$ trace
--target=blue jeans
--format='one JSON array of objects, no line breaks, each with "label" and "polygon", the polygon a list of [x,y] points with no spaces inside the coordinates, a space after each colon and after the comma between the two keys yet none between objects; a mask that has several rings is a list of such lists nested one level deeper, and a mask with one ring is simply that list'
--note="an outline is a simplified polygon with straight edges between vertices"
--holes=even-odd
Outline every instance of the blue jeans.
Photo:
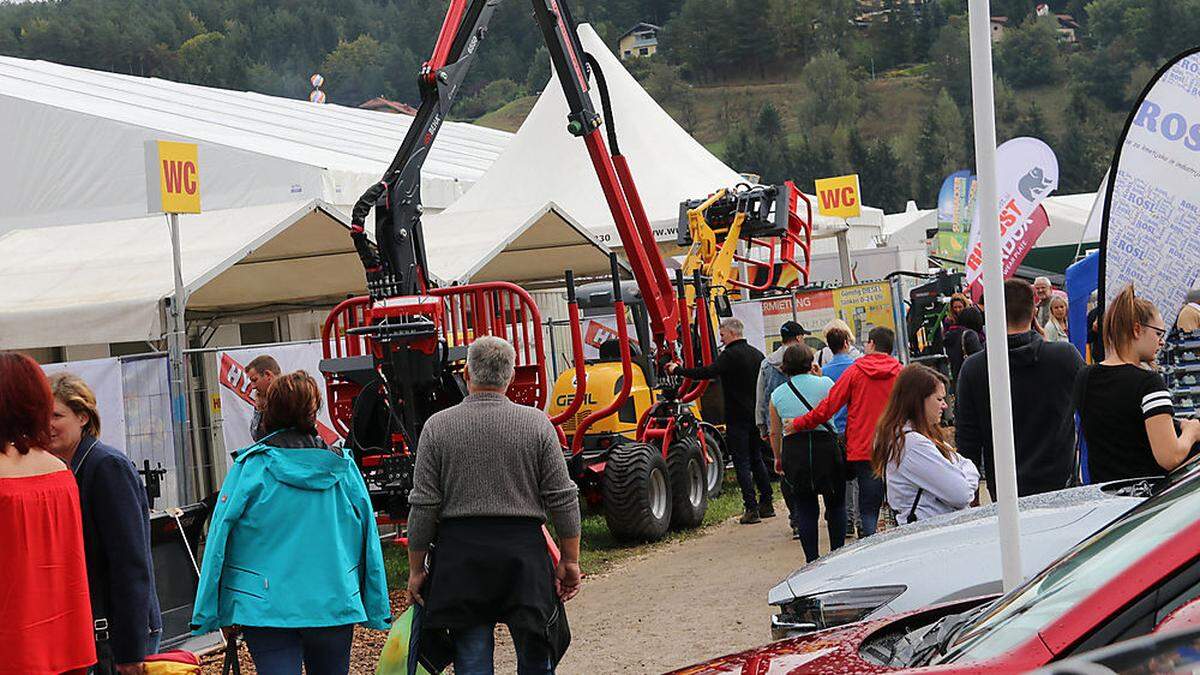
[{"label": "blue jeans", "polygon": [[[819,558],[819,547],[818,522],[819,512],[818,495],[806,490],[794,496],[798,512],[800,541],[805,554],[806,562],[811,562]],[[845,541],[846,523],[845,494],[843,492],[835,495],[824,495],[825,517],[829,534],[831,551],[842,547]]]},{"label": "blue jeans", "polygon": [[[734,465],[746,512],[757,512],[761,506],[770,505],[773,500],[773,491],[760,447],[761,440],[757,427],[753,425],[728,424],[726,430],[726,440]],[[756,497],[756,486],[758,493]]]},{"label": "blue jeans", "polygon": [[858,500],[858,514],[861,524],[861,535],[865,537],[874,534],[877,529],[879,515],[884,496],[884,485],[883,480],[875,476],[869,461],[847,461],[846,466],[846,476],[848,480],[853,479],[857,482]]},{"label": "blue jeans", "polygon": [[344,626],[313,628],[277,628],[243,627],[243,635],[256,669],[260,675],[301,675],[302,667],[309,673],[324,675],[348,675],[350,655],[353,633],[353,624]]},{"label": "blue jeans", "polygon": [[[492,675],[494,671],[494,636],[495,624],[485,624],[471,628],[452,631],[452,639],[454,646],[454,671],[456,675]],[[553,675],[555,668],[544,641],[517,631],[512,633],[517,660],[517,675]]]}]

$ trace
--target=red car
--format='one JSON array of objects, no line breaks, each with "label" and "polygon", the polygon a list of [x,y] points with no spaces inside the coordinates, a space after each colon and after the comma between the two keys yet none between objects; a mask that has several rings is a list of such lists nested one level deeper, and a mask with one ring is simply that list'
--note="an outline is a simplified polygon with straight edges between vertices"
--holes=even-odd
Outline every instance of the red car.
[{"label": "red car", "polygon": [[1023,672],[1117,642],[1148,634],[1169,615],[1200,597],[1200,477],[1191,478],[1143,502],[1088,538],[1011,593],[999,598],[977,598],[813,633],[675,671],[687,675],[728,673],[759,674],[926,672],[952,673]]}]

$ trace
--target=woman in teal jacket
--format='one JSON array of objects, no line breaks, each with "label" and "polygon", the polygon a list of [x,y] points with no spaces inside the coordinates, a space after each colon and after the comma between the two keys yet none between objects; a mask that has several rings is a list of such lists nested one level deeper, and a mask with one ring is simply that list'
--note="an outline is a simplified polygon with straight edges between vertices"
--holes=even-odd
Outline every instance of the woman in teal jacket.
[{"label": "woman in teal jacket", "polygon": [[268,436],[238,454],[222,488],[210,525],[192,623],[197,634],[231,626],[241,627],[258,672],[263,675],[300,675],[302,663],[309,673],[347,674],[354,623],[381,630],[389,628],[390,612],[382,554],[369,494],[352,457],[327,447],[316,433],[315,420],[321,397],[314,379],[300,371],[276,378],[267,394],[264,421]]}]

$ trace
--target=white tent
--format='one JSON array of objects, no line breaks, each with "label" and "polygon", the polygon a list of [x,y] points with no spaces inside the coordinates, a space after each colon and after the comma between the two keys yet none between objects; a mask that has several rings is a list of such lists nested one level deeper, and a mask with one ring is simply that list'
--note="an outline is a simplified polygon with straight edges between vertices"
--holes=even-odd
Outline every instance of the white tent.
[{"label": "white tent", "polygon": [[[470,213],[502,226],[501,216],[523,222],[553,202],[557,215],[575,220],[605,244],[616,247],[621,244],[583,141],[566,132],[568,107],[556,77],[552,78],[519,130],[498,159],[474,187],[444,212],[427,218],[428,231],[443,229],[443,223]],[[675,240],[680,201],[705,196],[722,187],[730,187],[744,180],[690,136],[653,99],[626,70],[590,26],[582,23],[577,30],[585,50],[596,57],[607,81],[614,110],[616,131],[621,151],[628,160],[650,223],[659,242]],[[859,221],[881,227],[882,211],[867,207]],[[841,220],[817,217],[817,225],[826,230],[843,225]],[[602,109],[594,78],[591,94],[597,111]]]},{"label": "white tent", "polygon": [[[172,255],[165,217],[145,216],[126,220],[19,229],[0,236],[0,342],[0,349],[154,340],[162,335],[161,301],[173,293]],[[208,211],[180,217],[183,278],[188,295],[188,313],[224,313],[276,306],[331,305],[350,293],[364,291],[364,276],[341,212],[315,200]],[[568,221],[547,217],[548,210],[501,232],[486,223],[464,220],[455,224],[455,236],[431,237],[427,251],[432,275],[443,282],[505,280],[521,283],[557,278],[566,266],[586,275],[608,271],[607,250]]]},{"label": "white tent", "polygon": [[[319,199],[345,210],[385,171],[413,119],[407,116],[199,86],[0,56],[0,155],[7,159],[0,167],[0,233],[16,228],[136,218],[146,212],[143,143],[148,140],[179,140],[199,143],[204,210]],[[444,209],[485,173],[513,135],[465,123],[445,123],[425,165],[421,191],[428,209]]]},{"label": "white tent", "polygon": [[[0,349],[160,339],[163,329],[161,299],[174,294],[171,247],[166,218],[160,215],[97,224],[89,223],[14,230],[0,237],[0,328]],[[333,297],[363,285],[361,267],[346,258],[345,229],[336,210],[314,200],[212,211],[181,217],[182,271],[190,309],[268,304],[303,297]],[[301,266],[293,259],[298,248],[308,257]]]}]

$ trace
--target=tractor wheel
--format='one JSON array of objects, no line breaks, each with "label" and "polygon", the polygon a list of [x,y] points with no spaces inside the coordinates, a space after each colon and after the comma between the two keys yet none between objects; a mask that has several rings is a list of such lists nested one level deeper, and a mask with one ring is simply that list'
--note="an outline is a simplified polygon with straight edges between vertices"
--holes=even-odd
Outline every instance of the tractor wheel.
[{"label": "tractor wheel", "polygon": [[671,528],[678,530],[695,528],[702,524],[708,505],[708,488],[706,467],[698,443],[689,440],[671,445],[667,459],[668,471],[671,479],[672,499],[672,513]]},{"label": "tractor wheel", "polygon": [[723,438],[716,428],[706,424],[701,427],[705,437],[705,446],[709,457],[712,461],[706,466],[706,480],[709,500],[716,499],[722,493],[727,459]]},{"label": "tractor wheel", "polygon": [[606,460],[603,481],[603,501],[606,523],[614,537],[622,541],[657,541],[665,535],[671,522],[672,510],[672,498],[668,467],[659,450],[650,445],[641,443],[624,443],[613,449]]}]

